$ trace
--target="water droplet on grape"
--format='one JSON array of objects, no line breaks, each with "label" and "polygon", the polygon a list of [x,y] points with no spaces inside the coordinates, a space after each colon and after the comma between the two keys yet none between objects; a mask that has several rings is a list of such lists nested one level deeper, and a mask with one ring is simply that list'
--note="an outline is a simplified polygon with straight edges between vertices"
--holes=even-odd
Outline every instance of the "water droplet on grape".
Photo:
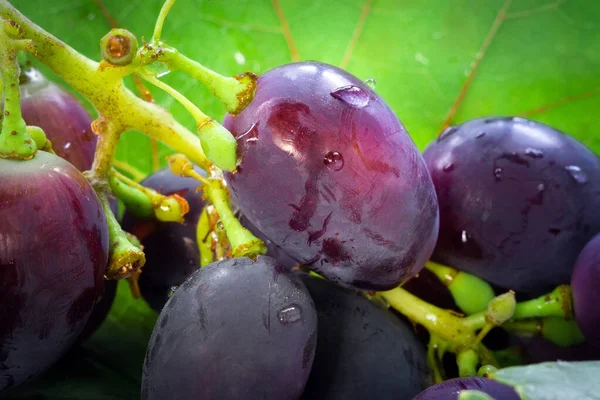
[{"label": "water droplet on grape", "polygon": [[451,172],[454,168],[454,164],[452,163],[451,163],[444,165],[443,170],[443,171],[447,172]]},{"label": "water droplet on grape", "polygon": [[366,107],[369,103],[370,99],[368,93],[359,87],[352,85],[341,87],[336,89],[330,93],[332,97],[344,102],[352,107],[357,108],[361,108]]},{"label": "water droplet on grape", "polygon": [[451,135],[457,131],[458,127],[454,126],[449,126],[441,133],[437,139],[437,142],[439,142],[447,138]]},{"label": "water droplet on grape", "polygon": [[485,136],[485,132],[480,132],[480,133],[476,135],[476,139],[479,139]]},{"label": "water droplet on grape", "polygon": [[371,78],[368,78],[364,81],[367,86],[368,86],[373,90],[375,90],[376,86],[376,82],[375,79]]},{"label": "water droplet on grape", "polygon": [[494,176],[497,181],[501,181],[502,179],[502,168],[495,168],[494,171]]},{"label": "water droplet on grape", "polygon": [[330,151],[325,155],[323,160],[325,165],[325,166],[334,171],[338,171],[342,169],[344,165],[344,162],[342,154],[336,151]]},{"label": "water droplet on grape", "polygon": [[583,172],[579,166],[571,165],[569,165],[565,167],[565,168],[576,182],[581,184],[585,183],[589,180],[588,179],[587,175]]},{"label": "water droplet on grape", "polygon": [[537,188],[539,192],[543,192],[545,189],[545,185],[542,183],[540,183],[537,187]]},{"label": "water droplet on grape", "polygon": [[466,231],[464,229],[461,233],[461,239],[462,243],[466,243],[468,240],[468,236]]},{"label": "water droplet on grape", "polygon": [[512,117],[512,121],[517,122],[526,123],[530,122],[526,119],[521,117]]},{"label": "water droplet on grape", "polygon": [[169,297],[173,296],[173,295],[178,288],[180,286],[176,285],[174,285],[170,287],[170,290],[168,294]]},{"label": "water droplet on grape", "polygon": [[278,312],[278,318],[281,323],[285,324],[289,324],[294,323],[298,321],[302,318],[302,310],[300,306],[296,304],[291,305],[286,307],[282,309]]},{"label": "water droplet on grape", "polygon": [[537,149],[533,148],[526,148],[525,153],[528,156],[532,158],[543,158],[544,154],[542,150]]}]

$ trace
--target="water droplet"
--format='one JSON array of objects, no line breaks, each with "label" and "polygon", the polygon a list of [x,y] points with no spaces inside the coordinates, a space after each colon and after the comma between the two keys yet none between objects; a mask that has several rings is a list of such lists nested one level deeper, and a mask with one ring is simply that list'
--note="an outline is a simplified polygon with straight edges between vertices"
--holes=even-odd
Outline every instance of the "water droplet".
[{"label": "water droplet", "polygon": [[457,131],[458,128],[455,126],[449,126],[438,136],[437,141],[438,143],[443,140],[444,140],[450,136]]},{"label": "water droplet", "polygon": [[479,139],[485,136],[486,133],[484,132],[480,132],[480,133],[476,135],[476,139]]},{"label": "water droplet", "polygon": [[375,79],[371,78],[368,78],[364,81],[367,86],[368,86],[373,90],[375,90],[376,86],[376,82]]},{"label": "water droplet", "polygon": [[452,163],[450,163],[443,166],[443,171],[447,172],[451,172],[454,168],[454,164]]},{"label": "water droplet", "polygon": [[527,123],[530,121],[526,119],[521,117],[512,117],[512,121],[514,122]]},{"label": "water droplet", "polygon": [[94,13],[89,13],[87,16],[88,20],[90,20],[90,21],[95,19],[96,18],[96,14]]},{"label": "water droplet", "polygon": [[358,87],[353,85],[348,86],[340,87],[331,92],[331,96],[350,105],[351,107],[360,108],[366,107],[369,103],[370,99],[368,93],[362,89]]},{"label": "water droplet", "polygon": [[466,231],[464,229],[461,233],[461,239],[462,243],[466,243],[468,240],[468,236]]},{"label": "water droplet", "polygon": [[497,181],[501,181],[502,179],[502,168],[495,168],[494,170],[494,174],[495,178]]},{"label": "water droplet", "polygon": [[285,324],[289,324],[294,323],[298,321],[302,318],[302,310],[300,306],[296,304],[292,304],[282,309],[278,313],[278,318],[281,323]]},{"label": "water droplet", "polygon": [[569,165],[565,167],[565,168],[576,182],[581,184],[585,183],[589,180],[588,179],[587,175],[583,172],[579,166],[571,165]]},{"label": "water droplet", "polygon": [[174,292],[175,293],[179,286],[178,285],[174,285],[170,287],[170,290],[168,294],[169,297],[173,296]]},{"label": "water droplet", "polygon": [[163,77],[171,72],[168,66],[163,62],[154,62],[146,67],[153,71],[156,75],[157,78]]},{"label": "water droplet", "polygon": [[342,154],[336,151],[330,151],[325,155],[323,160],[325,165],[325,166],[334,171],[338,171],[342,169],[344,165],[344,162]]},{"label": "water droplet", "polygon": [[239,51],[234,53],[234,58],[239,65],[244,65],[246,62],[245,56],[240,52]]},{"label": "water droplet", "polygon": [[545,185],[542,183],[540,183],[537,187],[537,188],[539,192],[543,192],[545,189]]},{"label": "water droplet", "polygon": [[544,154],[542,150],[537,149],[533,148],[526,148],[525,153],[528,156],[532,158],[543,158]]}]

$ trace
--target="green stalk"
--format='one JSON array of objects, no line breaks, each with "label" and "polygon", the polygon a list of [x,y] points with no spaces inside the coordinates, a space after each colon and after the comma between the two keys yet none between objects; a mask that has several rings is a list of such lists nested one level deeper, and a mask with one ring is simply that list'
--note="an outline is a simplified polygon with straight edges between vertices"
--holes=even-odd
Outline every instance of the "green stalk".
[{"label": "green stalk", "polygon": [[560,285],[549,294],[524,302],[518,303],[513,316],[514,319],[519,319],[554,316],[564,318],[571,318],[573,314],[572,305],[572,297],[570,285]]},{"label": "green stalk", "polygon": [[1,19],[0,36],[0,72],[4,86],[3,90],[4,100],[4,116],[2,126],[0,133],[0,157],[5,158],[25,160],[33,158],[38,150],[35,142],[28,133],[26,128],[26,124],[21,115],[19,82],[20,68],[17,58],[17,48],[14,40],[9,33],[14,27],[7,21]]}]

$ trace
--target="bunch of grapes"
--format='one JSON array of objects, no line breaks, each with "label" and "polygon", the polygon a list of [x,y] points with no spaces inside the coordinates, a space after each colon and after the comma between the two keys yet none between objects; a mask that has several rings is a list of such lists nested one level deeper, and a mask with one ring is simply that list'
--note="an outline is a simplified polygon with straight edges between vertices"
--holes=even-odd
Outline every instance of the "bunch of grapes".
[{"label": "bunch of grapes", "polygon": [[[228,79],[208,70],[196,74],[229,109],[221,126],[144,68],[157,59],[186,70],[200,68],[159,41],[160,30],[141,49],[128,31],[114,30],[102,40],[104,68],[86,70],[86,61],[79,60],[82,73],[115,82],[110,93],[74,77],[69,82],[93,102],[100,116],[96,120],[74,96],[30,67],[18,66],[15,54],[29,40],[52,40],[0,6],[3,26],[0,47],[4,93],[2,130],[0,134],[0,393],[39,377],[77,344],[89,339],[111,310],[117,280],[128,279],[134,295],[142,298],[159,314],[144,358],[141,399],[441,399],[464,398],[473,390],[500,399],[520,399],[515,388],[494,379],[494,372],[506,366],[558,359],[587,360],[600,359],[600,213],[600,158],[572,137],[540,122],[509,116],[487,116],[446,128],[421,154],[398,117],[370,85],[337,67],[318,62],[298,62],[279,66],[258,76],[249,73]],[[120,132],[138,126],[181,153],[169,157],[169,166],[138,181],[118,172],[111,164]],[[121,73],[138,75],[180,100],[197,119],[199,139],[188,135],[165,111],[120,87]],[[44,61],[54,65],[48,47],[38,46]],[[126,207],[120,219],[117,197]],[[536,353],[535,340],[547,347]]]}]

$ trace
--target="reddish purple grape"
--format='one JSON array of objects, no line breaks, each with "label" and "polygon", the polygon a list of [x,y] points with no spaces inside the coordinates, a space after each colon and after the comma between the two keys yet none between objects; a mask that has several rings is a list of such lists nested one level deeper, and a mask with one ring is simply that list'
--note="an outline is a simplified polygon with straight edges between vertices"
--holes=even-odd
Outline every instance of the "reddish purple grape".
[{"label": "reddish purple grape", "polygon": [[67,161],[46,152],[39,151],[31,161],[0,160],[0,291],[0,391],[19,385],[45,371],[67,351],[81,333],[101,292],[108,255],[108,230],[104,213],[96,193],[81,173]]},{"label": "reddish purple grape", "polygon": [[569,282],[576,258],[589,239],[600,230],[600,159],[583,145],[571,137],[544,124],[520,118],[490,117],[477,119],[449,128],[425,150],[424,156],[436,188],[440,210],[440,235],[432,258],[443,263],[472,273],[506,289],[538,294],[551,290],[557,285]]},{"label": "reddish purple grape", "polygon": [[117,281],[111,280],[104,280],[103,290],[101,296],[101,297],[94,307],[88,321],[78,339],[78,342],[81,343],[89,339],[102,324],[108,315],[116,296],[117,285]]},{"label": "reddish purple grape", "polygon": [[356,291],[344,288],[323,279],[305,276],[303,281],[315,303],[318,317],[318,336],[315,358],[310,376],[302,397],[307,400],[386,399],[392,394],[399,399],[408,399],[417,394],[432,383],[431,371],[427,364],[425,348],[416,337],[410,324],[400,320],[386,310],[379,307]]},{"label": "reddish purple grape", "polygon": [[574,307],[576,320],[583,334],[590,343],[600,349],[600,234],[596,234],[584,248],[577,259],[573,272],[571,283],[573,294]]},{"label": "reddish purple grape", "polygon": [[269,257],[259,256],[255,262],[247,258],[235,258],[213,263],[195,271],[174,293],[161,312],[148,345],[142,378],[142,400],[161,399],[231,399],[296,400],[301,395],[311,370],[317,339],[317,316],[313,300],[299,277]]},{"label": "reddish purple grape", "polygon": [[308,266],[332,281],[364,290],[389,290],[418,272],[430,255],[437,237],[438,213],[435,191],[422,157],[401,123],[385,102],[363,82],[339,68],[316,62],[301,62],[281,66],[266,72],[259,77],[255,97],[249,106],[236,116],[227,115],[223,124],[236,136],[241,160],[236,172],[225,174],[234,201],[252,224],[266,237],[300,263]]},{"label": "reddish purple grape", "polygon": [[521,398],[512,387],[494,380],[480,377],[466,377],[464,378],[455,378],[444,381],[428,388],[416,396],[411,400],[457,400],[460,392],[464,390],[477,390],[487,394],[498,400],[521,400]]},{"label": "reddish purple grape", "polygon": [[[172,287],[180,285],[196,270],[200,267],[200,256],[196,236],[196,232],[198,219],[205,205],[202,195],[202,191],[195,192],[200,184],[197,180],[174,175],[169,168],[163,168],[144,179],[141,184],[165,195],[177,194],[185,198],[189,205],[189,211],[184,217],[184,223],[170,222],[161,222],[154,219],[138,219],[126,211],[122,225],[124,229],[138,236],[144,248],[146,259],[139,281],[140,290],[143,297],[154,310],[160,311],[168,299]],[[205,172],[196,166],[195,171],[204,176]]]},{"label": "reddish purple grape", "polygon": [[38,126],[44,130],[46,137],[52,142],[54,153],[68,161],[81,171],[89,170],[92,165],[97,141],[97,137],[91,129],[92,117],[75,96],[56,84],[48,80],[37,70],[33,68],[28,68],[23,75],[24,81],[20,84],[21,96],[21,108],[23,118],[28,125]]}]

